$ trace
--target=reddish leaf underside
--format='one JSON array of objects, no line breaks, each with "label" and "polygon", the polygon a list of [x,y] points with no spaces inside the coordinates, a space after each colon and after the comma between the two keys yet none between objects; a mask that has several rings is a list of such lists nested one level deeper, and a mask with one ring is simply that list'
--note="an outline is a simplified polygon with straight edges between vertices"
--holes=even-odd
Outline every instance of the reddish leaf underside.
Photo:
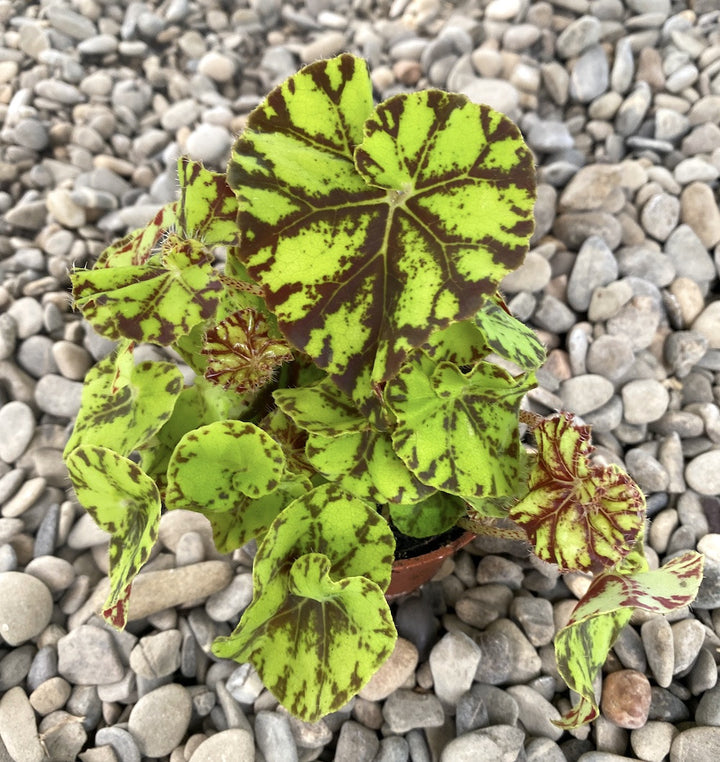
[{"label": "reddish leaf underside", "polygon": [[537,457],[529,478],[529,493],[510,509],[510,518],[525,528],[539,558],[558,565],[561,570],[596,572],[616,565],[630,552],[643,525],[645,513],[645,499],[643,493],[630,477],[615,465],[605,466],[593,464],[589,457],[592,451],[589,427],[577,424],[571,414],[563,413],[539,424],[534,430],[537,443]]}]

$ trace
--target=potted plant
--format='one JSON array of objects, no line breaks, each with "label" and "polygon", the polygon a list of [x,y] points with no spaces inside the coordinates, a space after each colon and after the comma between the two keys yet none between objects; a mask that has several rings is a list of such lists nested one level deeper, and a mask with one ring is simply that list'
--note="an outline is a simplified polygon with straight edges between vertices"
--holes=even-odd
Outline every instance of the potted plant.
[{"label": "potted plant", "polygon": [[[595,577],[556,642],[559,671],[581,699],[560,723],[572,728],[598,715],[592,684],[617,634],[637,608],[663,613],[693,600],[701,577],[701,556],[690,552],[651,572],[643,555],[644,495],[621,469],[592,462],[588,428],[564,413],[545,419],[520,409],[545,353],[534,332],[509,314],[497,289],[502,277],[522,263],[533,230],[534,163],[518,129],[504,114],[439,89],[397,95],[375,107],[365,62],[348,54],[309,65],[273,90],[252,114],[234,146],[226,175],[185,159],[179,161],[180,196],[144,228],[109,246],[92,270],[76,269],[72,276],[74,303],[98,332],[118,342],[117,349],[87,374],[80,413],[64,454],[77,498],[110,535],[110,592],[103,614],[112,625],[124,627],[132,580],[151,554],[162,509],[200,511],[210,520],[217,549],[228,553],[255,538],[254,597],[233,634],[214,643],[214,654],[254,664],[265,684],[290,712],[310,722],[340,707],[361,688],[393,650],[396,634],[386,597],[398,538],[432,538],[450,531],[481,532],[512,519],[539,558]],[[170,347],[178,362],[134,362],[134,348],[141,342]]]}]

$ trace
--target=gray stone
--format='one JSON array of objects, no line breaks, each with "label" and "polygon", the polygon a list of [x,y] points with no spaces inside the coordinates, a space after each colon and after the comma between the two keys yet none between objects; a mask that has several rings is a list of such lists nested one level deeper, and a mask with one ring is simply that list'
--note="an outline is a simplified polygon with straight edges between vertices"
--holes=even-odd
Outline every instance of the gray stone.
[{"label": "gray stone", "polygon": [[440,755],[440,762],[475,762],[480,759],[495,760],[499,762],[511,762],[516,759],[521,752],[525,738],[523,731],[518,728],[508,725],[497,725],[486,729],[476,730],[454,739],[447,744]]},{"label": "gray stone", "polygon": [[556,236],[571,250],[577,250],[591,236],[598,236],[603,239],[611,250],[615,250],[619,245],[622,239],[622,226],[616,215],[603,211],[580,211],[560,214],[556,219],[552,229]]},{"label": "gray stone", "polygon": [[219,622],[231,620],[245,610],[251,601],[253,592],[252,583],[252,576],[249,572],[235,575],[231,582],[222,590],[210,596],[206,601],[205,608],[208,615],[215,621]]},{"label": "gray stone", "polygon": [[227,161],[232,141],[232,137],[226,128],[218,125],[202,123],[188,137],[186,146],[187,154],[192,158],[207,164],[211,164]]},{"label": "gray stone", "polygon": [[22,683],[28,674],[35,652],[34,646],[27,644],[12,650],[0,660],[0,693],[4,692],[10,688]]},{"label": "gray stone", "polygon": [[623,94],[630,88],[635,70],[635,65],[631,42],[628,38],[623,38],[617,41],[615,48],[615,53],[610,78],[610,82],[612,90],[617,93]]},{"label": "gray stone", "polygon": [[669,402],[670,396],[666,387],[658,381],[651,379],[638,379],[630,381],[623,386],[621,392],[624,409],[624,416],[626,421],[633,424],[643,424],[658,420],[666,412]]},{"label": "gray stone", "polygon": [[624,335],[629,339],[632,349],[636,351],[647,348],[652,342],[661,319],[661,314],[659,306],[651,296],[645,295],[636,295],[620,309],[617,315],[607,321],[607,332],[611,335]]},{"label": "gray stone", "polygon": [[102,685],[116,682],[123,678],[125,671],[113,638],[109,631],[89,625],[81,625],[58,640],[58,672],[72,683],[87,685]]},{"label": "gray stone", "polygon": [[567,288],[567,299],[572,308],[582,313],[588,309],[594,289],[607,285],[616,279],[618,274],[618,265],[612,252],[603,239],[597,236],[591,236],[582,245],[575,260]]},{"label": "gray stone", "polygon": [[583,415],[599,408],[610,400],[614,392],[613,384],[609,380],[602,376],[594,374],[583,374],[563,381],[561,385],[560,394],[564,406],[568,411]]},{"label": "gray stone", "polygon": [[665,243],[664,250],[672,262],[678,276],[686,277],[697,282],[708,282],[714,279],[717,275],[713,261],[704,244],[689,225],[681,224],[669,235]]},{"label": "gray stone", "polygon": [[[350,720],[342,725],[338,738],[334,759],[338,762],[373,762],[379,749],[379,741],[375,732],[357,722]],[[282,762],[288,758],[277,756],[278,762]]]},{"label": "gray stone", "polygon": [[[690,618],[671,624],[674,646],[674,675],[683,675],[692,667],[704,643],[706,634],[703,624],[698,619]],[[720,722],[706,722],[705,724],[720,724]]]},{"label": "gray stone", "polygon": [[720,493],[720,449],[714,449],[696,456],[688,462],[685,471],[685,478],[689,487],[703,495],[711,495]]},{"label": "gray stone", "polygon": [[255,758],[255,747],[251,732],[244,729],[229,729],[217,733],[201,743],[195,750],[188,762],[218,762],[219,760],[232,759],[254,762]]},{"label": "gray stone", "polygon": [[507,619],[500,619],[491,623],[477,638],[482,654],[475,677],[476,681],[491,685],[514,684],[524,683],[540,674],[541,660],[535,649],[515,624]]},{"label": "gray stone", "polygon": [[379,750],[375,757],[374,762],[408,762],[409,756],[409,746],[407,741],[401,736],[394,735],[383,738],[380,742]]},{"label": "gray stone", "polygon": [[400,689],[388,697],[383,706],[383,716],[390,729],[394,733],[403,734],[414,728],[440,727],[444,721],[444,713],[440,699],[433,694],[421,694],[405,689]]},{"label": "gray stone", "polygon": [[138,675],[148,679],[161,678],[172,674],[180,665],[180,648],[182,640],[181,634],[176,628],[143,637],[131,652],[129,661],[131,669]]},{"label": "gray stone", "polygon": [[[265,757],[266,762],[298,762],[298,752],[287,715],[266,711],[261,711],[256,714],[254,728],[256,744]],[[350,740],[361,740],[353,738],[345,738],[345,744]],[[353,737],[353,732],[347,732],[346,735]],[[377,750],[377,738],[375,737],[375,750]],[[344,727],[351,723],[346,723],[341,732],[341,739]],[[366,732],[376,736],[371,730]],[[338,748],[341,746],[338,739]]]},{"label": "gray stone", "polygon": [[622,248],[617,255],[619,271],[624,276],[633,276],[642,278],[659,287],[667,286],[676,278],[676,270],[673,262],[666,254],[657,251],[641,244]]},{"label": "gray stone", "polygon": [[697,331],[675,331],[667,335],[664,346],[664,356],[677,378],[685,378],[706,353],[709,345],[708,339]]},{"label": "gray stone", "polygon": [[510,609],[510,614],[521,626],[529,641],[536,647],[550,644],[554,635],[554,626],[552,605],[547,599],[530,597],[518,597],[513,600]]},{"label": "gray stone", "polygon": [[476,696],[470,690],[459,698],[457,703],[455,715],[456,728],[455,727],[457,737],[466,733],[489,725],[489,721],[488,710],[483,699]]},{"label": "gray stone", "polygon": [[673,677],[674,659],[674,645],[671,627],[666,618],[662,616],[654,616],[641,625],[641,635],[649,666],[657,683],[661,687],[666,687],[670,685]]},{"label": "gray stone", "polygon": [[622,334],[614,335],[606,334],[595,339],[589,346],[586,361],[586,366],[589,373],[603,376],[612,381],[617,381],[625,375],[634,362],[634,355],[629,338]]},{"label": "gray stone", "polygon": [[640,221],[647,234],[659,241],[666,241],[678,224],[680,215],[680,202],[678,198],[666,193],[659,193],[650,197],[641,210]]},{"label": "gray stone", "polygon": [[593,45],[584,51],[576,61],[570,74],[569,91],[571,97],[581,103],[588,103],[607,90],[609,83],[609,65],[605,51],[601,45]]},{"label": "gray stone", "polygon": [[624,136],[628,136],[636,134],[646,115],[652,101],[652,91],[647,82],[639,81],[631,93],[625,98],[617,112],[614,123],[616,133]]},{"label": "gray stone", "polygon": [[254,667],[251,664],[247,663],[239,666],[230,676],[227,681],[226,686],[229,692],[235,700],[242,704],[252,704],[258,698],[264,687]]},{"label": "gray stone", "polygon": [[42,411],[62,418],[74,418],[79,410],[83,386],[81,382],[70,380],[55,374],[50,374],[39,379],[35,389],[35,400]]},{"label": "gray stone", "polygon": [[523,291],[533,292],[542,290],[548,283],[551,277],[551,268],[547,259],[537,252],[529,251],[522,265],[516,270],[508,274],[502,281],[501,288],[504,293],[517,293]]},{"label": "gray stone", "polygon": [[662,762],[668,755],[674,738],[678,732],[676,728],[669,723],[657,721],[649,721],[641,728],[632,730],[630,734],[630,744],[638,758],[650,762]]},{"label": "gray stone", "polygon": [[468,690],[472,684],[475,673],[481,658],[481,651],[477,644],[469,637],[461,632],[457,631],[447,633],[433,648],[430,654],[429,661],[430,669],[433,676],[435,694],[449,706],[455,706],[460,696]]},{"label": "gray stone", "polygon": [[52,614],[52,597],[46,585],[34,576],[14,571],[0,572],[0,635],[10,646],[17,646],[35,637],[43,631],[50,621]]},{"label": "gray stone", "polygon": [[8,308],[6,314],[14,320],[17,338],[22,340],[39,332],[43,326],[43,310],[41,305],[34,298],[28,297],[21,297],[13,302]]},{"label": "gray stone", "polygon": [[34,711],[22,687],[16,686],[7,691],[0,699],[0,738],[8,755],[8,760],[15,762],[41,762],[46,757],[38,734]]},{"label": "gray stone", "polygon": [[653,455],[641,448],[629,449],[625,457],[625,463],[628,472],[638,484],[645,493],[664,492],[668,485],[668,474],[662,465]]},{"label": "gray stone", "polygon": [[563,302],[551,294],[544,294],[541,298],[533,316],[533,322],[540,327],[546,330],[557,333],[563,333],[569,330],[575,323],[577,319],[572,310]]},{"label": "gray stone", "polygon": [[160,687],[142,696],[131,710],[128,722],[128,729],[135,739],[142,754],[151,757],[160,757],[168,754],[180,744],[188,728],[192,710],[192,701],[187,688],[177,684],[168,684]]},{"label": "gray stone", "polygon": [[99,729],[95,735],[95,742],[98,746],[102,746],[106,745],[111,747],[117,756],[118,762],[141,762],[141,753],[135,740],[131,734],[125,729],[118,727],[104,727]]},{"label": "gray stone", "polygon": [[14,463],[25,451],[35,432],[35,417],[30,406],[20,401],[11,401],[0,407],[0,429],[4,434],[0,441],[0,460],[10,464]]},{"label": "gray stone", "polygon": [[522,723],[525,729],[530,735],[547,737],[557,741],[563,734],[563,730],[551,722],[560,719],[560,713],[550,702],[528,685],[517,685],[507,688],[507,693],[513,697],[518,704]]},{"label": "gray stone", "polygon": [[600,39],[601,31],[601,22],[593,16],[585,15],[569,23],[556,39],[556,52],[562,58],[573,58],[578,56],[590,47],[597,45]]},{"label": "gray stone", "polygon": [[683,731],[673,740],[670,752],[670,762],[687,762],[687,760],[716,759],[720,754],[720,727],[710,727],[706,726],[691,728]]}]

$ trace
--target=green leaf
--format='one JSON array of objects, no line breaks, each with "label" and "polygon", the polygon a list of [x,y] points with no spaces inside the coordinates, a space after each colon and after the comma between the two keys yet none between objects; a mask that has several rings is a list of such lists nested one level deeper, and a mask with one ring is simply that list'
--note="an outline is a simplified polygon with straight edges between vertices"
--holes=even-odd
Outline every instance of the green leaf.
[{"label": "green leaf", "polygon": [[218,306],[221,283],[211,264],[211,257],[200,242],[182,239],[173,233],[165,238],[160,255],[155,255],[144,264],[87,270],[75,270],[72,276],[73,294],[77,306],[96,331],[107,338],[116,339],[123,337],[133,340],[168,345],[190,332],[193,327],[214,315]]},{"label": "green leaf", "polygon": [[81,406],[71,435],[64,450],[65,457],[78,445],[112,443],[115,451],[126,456],[150,439],[170,417],[183,385],[183,375],[173,363],[145,361],[135,366],[132,345],[125,344],[88,371],[83,385]]},{"label": "green leaf", "polygon": [[439,535],[453,527],[459,519],[466,515],[465,502],[455,496],[440,492],[436,493],[417,503],[409,505],[405,504],[395,505],[391,503],[388,507],[393,524],[405,535],[421,538]]},{"label": "green leaf", "polygon": [[534,429],[538,449],[537,458],[530,475],[528,493],[510,509],[510,518],[525,529],[539,557],[551,563],[556,563],[561,570],[596,571],[616,565],[630,552],[643,525],[645,514],[645,499],[641,490],[627,474],[615,465],[603,466],[593,464],[589,457],[592,451],[589,427],[577,424],[571,414],[563,413],[543,422]]},{"label": "green leaf", "polygon": [[604,663],[620,631],[630,619],[635,609],[657,614],[666,614],[691,603],[696,596],[702,577],[703,557],[694,551],[672,559],[660,569],[627,575],[614,572],[604,572],[596,577],[575,609],[568,624],[555,637],[555,647],[558,670],[568,686],[580,695],[580,702],[555,725],[566,729],[573,729],[598,717],[598,710],[593,689],[593,681]]},{"label": "green leaf", "polygon": [[432,334],[422,349],[436,362],[444,361],[452,363],[458,366],[471,368],[488,355],[490,349],[483,334],[478,327],[474,318],[450,324],[447,328],[437,331]]},{"label": "green leaf", "polygon": [[284,363],[292,360],[292,353],[288,344],[282,337],[275,335],[262,315],[251,307],[233,313],[208,331],[201,352],[208,358],[207,367],[204,374],[206,379],[226,389],[232,389],[239,393],[256,390],[272,379],[274,370]]},{"label": "green leaf", "polygon": [[214,543],[219,553],[229,553],[246,544],[250,539],[262,537],[279,513],[295,499],[310,491],[312,486],[308,478],[297,478],[293,480],[283,481],[275,490],[254,500],[241,494],[225,509],[215,511],[206,509],[202,511],[212,526]]},{"label": "green leaf", "polygon": [[151,221],[144,227],[136,230],[112,244],[103,251],[95,265],[95,269],[106,268],[114,268],[143,265],[157,252],[168,231],[176,229],[178,219],[177,215],[178,203],[174,201],[162,207]]},{"label": "green leaf", "polygon": [[307,431],[327,437],[333,437],[360,430],[367,425],[367,420],[359,411],[351,399],[344,393],[328,378],[323,378],[313,385],[296,388],[282,389],[274,392],[273,396],[279,408],[295,422],[297,426]]},{"label": "green leaf", "polygon": [[196,378],[193,385],[182,390],[176,402],[171,415],[156,435],[139,448],[142,468],[159,482],[165,482],[168,464],[173,451],[185,433],[217,421],[240,418],[247,410],[248,404],[243,398],[209,383],[202,378]]},{"label": "green leaf", "polygon": [[514,123],[491,108],[471,103],[465,97],[434,90],[395,96],[373,110],[371,87],[365,63],[348,54],[311,64],[272,92],[250,116],[246,130],[234,146],[227,176],[240,201],[239,223],[244,237],[241,254],[251,276],[263,287],[267,301],[290,343],[312,356],[363,409],[374,402],[372,386],[394,377],[410,351],[425,343],[433,331],[473,315],[505,274],[522,263],[533,227],[534,173],[532,156]]},{"label": "green leaf", "polygon": [[123,628],[127,621],[128,602],[132,581],[149,557],[158,535],[161,505],[159,492],[152,479],[131,461],[117,453],[104,447],[83,445],[74,449],[66,460],[69,475],[79,501],[93,518],[100,528],[110,533],[109,560],[110,594],[104,604],[103,617],[117,628]]},{"label": "green leaf", "polygon": [[435,489],[422,483],[407,467],[395,452],[389,433],[376,431],[367,423],[361,431],[352,431],[332,438],[312,433],[308,437],[306,449],[307,459],[314,468],[327,479],[335,482],[354,495],[371,502],[384,503],[414,503],[433,493]]},{"label": "green leaf", "polygon": [[310,478],[316,474],[315,469],[308,463],[305,450],[308,435],[298,427],[291,418],[286,415],[281,409],[276,408],[258,423],[261,429],[269,434],[282,448],[286,461],[287,471],[292,473],[299,477]]},{"label": "green leaf", "polygon": [[492,497],[518,494],[524,478],[524,451],[520,444],[518,425],[518,409],[522,397],[535,384],[532,376],[513,377],[500,367],[482,362],[468,375],[463,374],[458,367],[450,363],[436,364],[421,354],[402,368],[397,378],[387,384],[386,401],[397,416],[397,426],[392,435],[395,450],[411,471],[424,483],[446,492],[464,497]]},{"label": "green leaf", "polygon": [[484,336],[489,348],[498,355],[512,362],[523,370],[536,370],[544,363],[546,355],[545,350],[532,329],[512,316],[504,307],[501,301],[495,300],[488,300],[476,314],[475,321]]},{"label": "green leaf", "polygon": [[[281,447],[266,433],[251,423],[229,420],[215,422],[191,431],[184,435],[175,449],[168,465],[168,485],[165,502],[169,510],[180,508],[200,512],[215,520],[214,525],[222,545],[226,545],[230,536],[240,546],[262,531],[287,501],[268,500],[257,501],[274,493],[280,487],[285,468],[285,460]],[[219,520],[218,514],[232,512],[235,528],[228,526],[229,517]]]},{"label": "green leaf", "polygon": [[258,549],[253,566],[254,597],[235,631],[228,637],[217,638],[212,649],[216,656],[252,662],[266,686],[292,714],[310,723],[343,706],[360,689],[391,653],[397,636],[383,592],[389,583],[395,543],[388,525],[372,507],[332,485],[323,485],[295,500],[274,521]]},{"label": "green leaf", "polygon": [[201,163],[181,156],[178,161],[178,173],[181,191],[177,214],[178,218],[178,229],[184,237],[200,241],[209,247],[238,245],[240,236],[237,221],[238,205],[237,198],[227,182],[224,174],[213,172],[203,167]]}]

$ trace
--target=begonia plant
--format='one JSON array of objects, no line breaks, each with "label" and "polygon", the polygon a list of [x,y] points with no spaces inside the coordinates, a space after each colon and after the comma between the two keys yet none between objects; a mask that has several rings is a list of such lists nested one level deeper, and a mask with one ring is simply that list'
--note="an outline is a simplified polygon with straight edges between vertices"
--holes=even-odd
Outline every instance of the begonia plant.
[{"label": "begonia plant", "polygon": [[[292,714],[311,722],[343,706],[390,656],[397,636],[385,593],[391,578],[397,537],[438,537],[455,527],[481,532],[496,521],[515,521],[535,555],[565,571],[592,573],[592,584],[555,640],[558,670],[580,699],[558,724],[571,729],[598,716],[593,683],[618,633],[636,609],[662,613],[692,602],[701,578],[701,556],[690,552],[651,572],[643,554],[644,494],[619,467],[593,462],[589,429],[568,413],[543,418],[520,407],[546,354],[534,332],[508,312],[498,288],[504,276],[522,264],[533,231],[534,161],[516,125],[500,112],[437,89],[396,95],[375,106],[366,63],[348,54],[307,66],[272,91],[249,117],[223,175],[182,157],[179,162],[180,199],[164,207],[146,227],[109,246],[91,270],[76,269],[72,276],[74,302],[95,330],[118,344],[86,377],[80,413],[64,454],[78,500],[109,534],[110,591],[102,615],[117,628],[126,625],[132,580],[151,555],[162,511],[191,510],[208,517],[218,551],[228,554],[255,539],[254,596],[231,635],[216,639],[213,654],[253,664],[267,687]],[[168,360],[136,362],[134,352],[140,343],[169,347]]]}]

